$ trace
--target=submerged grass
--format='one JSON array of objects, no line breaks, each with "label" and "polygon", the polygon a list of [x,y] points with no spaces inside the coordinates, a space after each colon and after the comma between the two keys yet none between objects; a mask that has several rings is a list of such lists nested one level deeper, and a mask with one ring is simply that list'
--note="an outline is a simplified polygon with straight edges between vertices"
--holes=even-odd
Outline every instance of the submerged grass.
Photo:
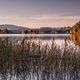
[{"label": "submerged grass", "polygon": [[80,80],[80,50],[78,46],[78,48],[68,47],[66,45],[66,47],[62,49],[58,47],[54,44],[54,40],[51,45],[51,46],[47,44],[43,46],[42,47],[42,42],[39,41],[36,45],[36,43],[31,41],[23,40],[21,44],[17,44],[17,43],[15,44],[11,42],[7,39],[2,40],[1,38],[0,43],[0,79],[3,80],[13,80],[14,77],[14,80],[44,80]]}]

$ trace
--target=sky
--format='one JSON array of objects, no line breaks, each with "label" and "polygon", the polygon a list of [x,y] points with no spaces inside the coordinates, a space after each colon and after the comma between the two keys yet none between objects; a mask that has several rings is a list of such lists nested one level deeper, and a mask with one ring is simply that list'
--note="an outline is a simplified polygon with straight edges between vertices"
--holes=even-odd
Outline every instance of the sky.
[{"label": "sky", "polygon": [[27,27],[33,28],[46,27],[60,27],[73,26],[74,24],[80,20],[80,0],[0,0],[0,24],[10,24],[22,26]]}]

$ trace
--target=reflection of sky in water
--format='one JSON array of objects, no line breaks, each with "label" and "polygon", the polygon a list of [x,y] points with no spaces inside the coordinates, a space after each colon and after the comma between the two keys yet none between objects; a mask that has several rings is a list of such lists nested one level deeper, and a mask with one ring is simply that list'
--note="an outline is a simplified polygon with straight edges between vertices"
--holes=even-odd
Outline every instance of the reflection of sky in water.
[{"label": "reflection of sky in water", "polygon": [[[68,47],[72,46],[75,47],[74,41],[73,43],[69,37],[71,36],[68,34],[36,34],[38,35],[34,34],[0,34],[0,37],[6,37],[11,41],[15,43],[17,43],[21,44],[21,43],[23,39],[27,41],[32,41],[33,42],[34,40],[35,43],[39,43],[39,40],[43,46],[44,45],[48,44],[50,46],[52,44],[52,40],[53,41],[55,45],[61,48],[64,48],[67,44]],[[34,36],[35,36],[35,37],[34,38]]]},{"label": "reflection of sky in water", "polygon": [[16,41],[20,41],[25,38],[27,40],[35,40],[40,41],[38,40],[45,42],[47,42],[48,40],[48,42],[52,40],[52,38],[58,38],[57,41],[60,37],[60,39],[64,39],[65,37],[69,37],[69,34],[36,34],[38,35],[34,34],[0,34],[0,37],[4,37],[8,38],[13,41],[15,42]]}]

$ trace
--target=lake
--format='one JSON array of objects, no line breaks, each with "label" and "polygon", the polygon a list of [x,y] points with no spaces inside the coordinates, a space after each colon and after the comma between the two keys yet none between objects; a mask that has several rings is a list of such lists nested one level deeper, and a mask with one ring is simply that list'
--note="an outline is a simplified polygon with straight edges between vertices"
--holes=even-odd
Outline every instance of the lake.
[{"label": "lake", "polygon": [[80,80],[80,49],[79,45],[80,41],[79,36],[76,36],[68,34],[34,34],[0,34],[0,80]]},{"label": "lake", "polygon": [[[79,42],[79,40],[77,41],[76,39],[74,42],[74,40],[71,36],[70,34],[0,34],[0,37],[3,38],[4,38],[4,37],[9,39],[9,41],[11,41],[15,43],[19,43],[19,44],[24,40],[37,42],[41,41],[43,45],[44,44],[47,44],[45,43],[50,44],[51,44],[51,43],[54,39],[54,43],[59,46],[62,47],[61,45],[63,45],[63,48],[65,44],[69,45],[70,46],[75,46],[75,41]],[[78,43],[77,45],[79,45]]]}]

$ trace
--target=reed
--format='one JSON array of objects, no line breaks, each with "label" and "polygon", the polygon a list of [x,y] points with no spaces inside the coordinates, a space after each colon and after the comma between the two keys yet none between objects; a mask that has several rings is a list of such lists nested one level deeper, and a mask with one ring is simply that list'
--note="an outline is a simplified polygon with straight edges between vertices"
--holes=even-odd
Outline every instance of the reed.
[{"label": "reed", "polygon": [[80,80],[80,51],[79,47],[77,48],[70,47],[66,46],[66,47],[62,49],[63,48],[57,47],[54,43],[54,41],[53,40],[51,46],[47,44],[46,45],[42,45],[42,43],[40,40],[37,44],[33,41],[34,42],[25,40],[20,44],[11,42],[7,39],[2,40],[1,38],[0,41],[0,79],[3,80],[13,80],[13,76],[14,78],[14,80],[44,80]]}]

